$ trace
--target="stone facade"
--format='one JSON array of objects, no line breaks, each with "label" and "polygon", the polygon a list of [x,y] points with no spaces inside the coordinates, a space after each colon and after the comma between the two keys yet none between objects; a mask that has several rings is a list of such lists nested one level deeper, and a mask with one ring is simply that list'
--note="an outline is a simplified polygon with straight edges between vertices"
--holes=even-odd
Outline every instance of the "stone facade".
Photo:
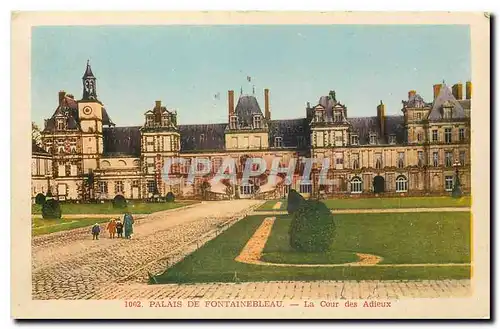
[{"label": "stone facade", "polygon": [[[470,133],[471,83],[467,81],[465,100],[462,93],[463,87],[460,83],[450,88],[443,83],[434,85],[434,100],[427,103],[413,90],[408,93],[408,99],[402,102],[402,116],[386,115],[383,101],[377,107],[377,115],[370,117],[349,117],[347,106],[338,102],[334,91],[320,98],[315,106],[307,105],[304,119],[272,120],[268,88],[265,92],[264,114],[254,95],[240,95],[235,107],[234,91],[228,91],[228,119],[226,123],[199,125],[180,125],[177,121],[177,113],[156,101],[154,107],[144,113],[144,122],[141,126],[116,127],[103,104],[97,97],[96,79],[88,62],[83,78],[83,98],[77,101],[73,96],[61,91],[58,96],[58,106],[51,118],[47,119],[41,135],[41,145],[33,144],[32,171],[32,196],[49,191],[62,200],[109,200],[120,194],[129,199],[145,199],[162,197],[171,191],[179,198],[206,198],[211,199],[284,197],[291,187],[304,195],[347,197],[357,196],[450,194],[458,171],[463,192],[470,193]],[[225,180],[211,187],[207,182],[221,167],[229,156],[236,161],[237,182],[233,185]],[[266,159],[267,168],[265,172],[242,185],[242,172],[245,167],[245,160],[251,157]],[[288,167],[292,161],[295,166],[290,187],[283,180],[282,175],[275,182],[267,179],[274,160],[281,167]],[[211,164],[211,173],[195,178],[195,185],[186,183],[191,166],[200,166],[198,159],[208,160]],[[169,176],[177,180],[174,184],[164,182],[162,175],[165,162],[179,157],[184,162],[171,165]],[[310,182],[301,181],[305,168],[304,158],[316,158],[318,162],[312,166]],[[319,176],[331,180],[327,185],[319,185]],[[329,161],[329,170],[323,168],[324,161]]]}]

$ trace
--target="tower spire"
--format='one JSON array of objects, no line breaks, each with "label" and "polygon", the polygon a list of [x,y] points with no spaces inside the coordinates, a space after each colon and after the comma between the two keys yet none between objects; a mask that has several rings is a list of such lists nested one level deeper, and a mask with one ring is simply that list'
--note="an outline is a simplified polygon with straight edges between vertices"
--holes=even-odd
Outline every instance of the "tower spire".
[{"label": "tower spire", "polygon": [[87,62],[86,69],[82,78],[83,86],[83,95],[82,100],[97,100],[96,85],[96,79],[92,71],[89,60],[87,60]]}]

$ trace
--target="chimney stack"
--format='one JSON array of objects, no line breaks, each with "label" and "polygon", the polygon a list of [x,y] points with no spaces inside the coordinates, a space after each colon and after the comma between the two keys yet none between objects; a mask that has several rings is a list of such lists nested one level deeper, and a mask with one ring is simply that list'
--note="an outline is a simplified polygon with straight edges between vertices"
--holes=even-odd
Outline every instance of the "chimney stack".
[{"label": "chimney stack", "polygon": [[264,91],[265,95],[265,118],[266,120],[270,120],[271,119],[271,115],[269,107],[269,89],[265,89]]},{"label": "chimney stack", "polygon": [[66,94],[66,92],[64,91],[59,91],[58,96],[58,104],[61,105],[63,101]]},{"label": "chimney stack", "polygon": [[437,98],[440,92],[442,85],[443,84],[436,84],[433,86],[434,94],[434,101]]},{"label": "chimney stack", "polygon": [[162,116],[161,109],[161,100],[157,100],[156,102],[155,100],[155,107],[153,113],[154,111],[154,117],[155,122],[161,122],[161,114]]},{"label": "chimney stack", "polygon": [[230,116],[234,115],[234,90],[229,90],[228,93],[228,112],[229,116]]},{"label": "chimney stack", "polygon": [[457,100],[462,100],[463,98],[463,87],[462,83],[458,82],[460,83],[454,84],[452,88],[452,92],[454,96]]},{"label": "chimney stack", "polygon": [[472,89],[472,85],[471,81],[467,81],[466,84],[466,99],[471,99]]},{"label": "chimney stack", "polygon": [[415,96],[416,94],[416,90],[410,90],[408,93],[408,99],[410,99],[410,98]]},{"label": "chimney stack", "polygon": [[381,137],[385,136],[385,104],[383,104],[382,99],[377,107],[377,115],[380,127]]}]

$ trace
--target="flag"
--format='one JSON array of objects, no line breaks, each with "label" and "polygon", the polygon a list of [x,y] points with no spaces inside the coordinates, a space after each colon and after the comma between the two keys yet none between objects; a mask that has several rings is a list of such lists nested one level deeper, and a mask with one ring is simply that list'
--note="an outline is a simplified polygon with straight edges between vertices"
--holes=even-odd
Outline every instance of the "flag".
[{"label": "flag", "polygon": [[251,77],[249,76],[247,76],[247,81],[250,82],[251,82]]}]

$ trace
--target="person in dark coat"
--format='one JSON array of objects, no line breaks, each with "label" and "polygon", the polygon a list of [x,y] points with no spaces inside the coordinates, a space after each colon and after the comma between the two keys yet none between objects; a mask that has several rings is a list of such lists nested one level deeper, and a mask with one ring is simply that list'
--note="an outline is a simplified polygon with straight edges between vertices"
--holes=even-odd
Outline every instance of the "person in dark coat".
[{"label": "person in dark coat", "polygon": [[123,238],[123,224],[119,218],[116,222],[116,227],[117,237],[119,238]]},{"label": "person in dark coat", "polygon": [[98,239],[100,232],[100,227],[98,223],[96,223],[92,228],[93,241],[94,240],[98,240]]}]

